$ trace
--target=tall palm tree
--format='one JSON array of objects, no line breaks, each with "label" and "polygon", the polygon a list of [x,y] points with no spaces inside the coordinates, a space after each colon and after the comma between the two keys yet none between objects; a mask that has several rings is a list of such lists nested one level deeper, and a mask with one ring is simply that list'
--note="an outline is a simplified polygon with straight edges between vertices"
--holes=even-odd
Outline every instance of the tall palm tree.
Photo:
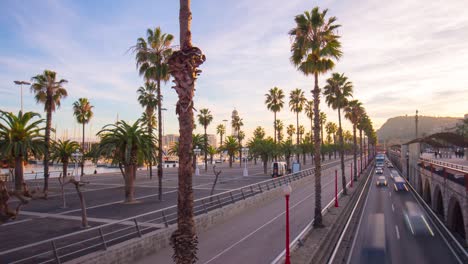
[{"label": "tall palm tree", "polygon": [[320,127],[320,131],[322,144],[324,144],[324,126],[326,122],[327,118],[327,116],[324,112],[320,112],[319,119]]},{"label": "tall palm tree", "polygon": [[286,132],[288,135],[288,140],[291,140],[292,142],[292,137],[294,134],[296,130],[296,129],[293,124],[291,124],[287,127]]},{"label": "tall palm tree", "polygon": [[67,97],[67,91],[63,85],[67,83],[68,81],[64,79],[57,80],[57,76],[56,72],[50,70],[46,70],[41,74],[39,74],[31,78],[32,83],[31,90],[35,95],[36,102],[44,105],[44,110],[46,113],[45,147],[44,158],[44,186],[43,191],[46,198],[47,198],[48,188],[49,170],[50,148],[50,136],[52,120],[52,114],[56,109],[60,107],[62,99]]},{"label": "tall palm tree", "polygon": [[151,149],[155,149],[156,145],[153,138],[148,135],[146,127],[142,124],[141,120],[137,120],[134,124],[130,124],[124,121],[119,121],[114,124],[109,124],[103,127],[97,134],[101,139],[98,148],[97,153],[111,159],[113,163],[117,163],[123,172],[123,175],[125,183],[125,201],[128,203],[134,202],[134,181],[136,177],[137,161],[139,156],[144,157],[146,160],[151,159],[146,155],[153,155]]},{"label": "tall palm tree", "polygon": [[334,135],[337,131],[337,127],[336,124],[332,122],[328,122],[325,127],[325,129],[327,133],[327,140],[329,144],[332,144],[332,139],[333,141],[333,143],[335,143],[333,137],[334,139]]},{"label": "tall palm tree", "polygon": [[300,125],[299,128],[299,140],[302,141],[302,136],[304,135],[305,131],[305,129],[303,125]]},{"label": "tall palm tree", "polygon": [[[77,122],[82,125],[82,146],[81,146],[83,154],[85,154],[85,125],[88,124],[93,116],[93,113],[92,108],[95,106],[92,106],[87,98],[79,98],[78,101],[73,102],[73,113],[76,118]],[[84,158],[81,164],[81,176],[85,175],[84,174]]]},{"label": "tall palm tree", "polygon": [[256,128],[253,133],[254,138],[263,139],[265,136],[265,131],[263,127],[260,126],[256,127]]},{"label": "tall palm tree", "polygon": [[242,166],[242,153],[241,149],[242,149],[241,135],[240,130],[243,125],[243,119],[238,116],[234,116],[231,121],[232,126],[235,131],[237,138],[237,139],[239,146],[239,156],[240,166]]},{"label": "tall palm tree", "polygon": [[239,143],[238,142],[236,138],[232,136],[228,136],[226,139],[225,143],[222,148],[223,151],[226,151],[229,157],[229,165],[231,169],[234,156],[239,149],[238,148]]},{"label": "tall palm tree", "polygon": [[284,125],[282,121],[280,120],[276,120],[275,125],[276,123],[277,135],[277,139],[279,143],[283,140],[283,132],[282,132],[284,128]]},{"label": "tall palm tree", "polygon": [[224,125],[223,124],[219,124],[216,128],[217,134],[221,135],[220,136],[220,146],[224,145],[223,144],[223,135],[225,135],[226,131],[226,129]]},{"label": "tall palm tree", "polygon": [[212,122],[213,118],[213,117],[209,109],[205,108],[203,109],[201,109],[199,115],[198,113],[198,118],[199,124],[203,126],[204,130],[204,136],[205,142],[204,151],[205,167],[205,171],[207,171],[207,157],[208,153],[207,152],[208,148],[207,146],[208,142],[207,133],[207,129],[208,125]]},{"label": "tall palm tree", "polygon": [[269,93],[265,94],[266,98],[265,103],[267,105],[267,109],[273,112],[274,114],[274,142],[276,145],[277,139],[277,134],[276,136],[277,131],[276,122],[276,116],[277,112],[279,112],[283,106],[284,102],[283,100],[284,98],[284,94],[282,90],[282,89],[275,87],[271,89],[270,88]]},{"label": "tall palm tree", "polygon": [[[161,81],[167,82],[170,78],[169,69],[167,62],[173,51],[172,52],[171,44],[174,38],[173,35],[169,34],[163,33],[160,27],[157,27],[153,30],[148,28],[146,39],[141,37],[137,39],[136,45],[132,47],[135,53],[136,63],[137,67],[139,67],[139,74],[148,82],[152,81],[156,83],[156,92],[157,96],[155,101],[157,104],[158,118],[158,144],[157,169],[159,190],[158,197],[161,202],[162,198],[162,179],[163,175],[162,160],[162,108]],[[147,105],[143,107],[149,107]],[[152,171],[150,173],[151,176]]]},{"label": "tall palm tree", "polygon": [[[290,110],[296,113],[296,130],[297,128],[296,135],[296,145],[298,148],[300,142],[299,135],[299,113],[302,112],[304,105],[307,101],[302,90],[298,88],[294,89],[296,90],[291,91],[289,104]],[[297,153],[297,161],[299,164],[299,153]]]},{"label": "tall palm tree", "polygon": [[67,177],[67,173],[68,165],[73,153],[75,153],[80,147],[79,143],[75,141],[67,140],[63,141],[59,139],[59,140],[55,142],[52,146],[51,156],[51,160],[57,161],[61,163],[62,163],[62,173],[63,177]]},{"label": "tall palm tree", "polygon": [[320,89],[318,85],[318,75],[326,73],[334,68],[334,63],[333,59],[339,59],[342,54],[340,41],[336,31],[340,26],[336,24],[336,17],[330,17],[326,19],[328,9],[320,11],[318,7],[314,7],[310,12],[306,11],[302,14],[296,16],[295,19],[296,26],[288,32],[293,38],[293,43],[291,49],[292,54],[291,60],[298,70],[302,72],[306,75],[314,75],[314,81],[313,97],[314,103],[314,143],[315,153],[314,157],[315,161],[315,190],[316,188],[314,227],[323,227],[322,219],[321,196],[321,166],[320,155],[321,147],[319,135],[320,128],[319,121]]},{"label": "tall palm tree", "polygon": [[180,10],[179,14],[180,32],[180,50],[173,53],[168,62],[171,74],[174,78],[175,85],[174,88],[178,95],[178,101],[176,105],[176,112],[179,116],[179,129],[180,133],[179,144],[179,160],[178,183],[179,188],[178,193],[177,230],[171,235],[171,240],[174,250],[173,258],[176,263],[181,264],[190,264],[196,261],[198,239],[196,235],[194,219],[192,177],[192,172],[190,164],[191,160],[192,145],[191,147],[194,121],[193,110],[193,100],[196,77],[202,72],[198,68],[206,59],[201,50],[192,45],[191,22],[192,16],[190,6],[190,0],[180,0]]},{"label": "tall palm tree", "polygon": [[360,164],[361,172],[363,169],[363,154],[364,148],[363,143],[364,145],[363,136],[363,131],[366,127],[368,121],[368,117],[366,113],[364,107],[358,121],[357,128],[359,131],[359,136],[360,154]]},{"label": "tall palm tree", "polygon": [[0,157],[9,158],[13,158],[15,163],[15,191],[19,192],[19,193],[23,191],[24,176],[23,165],[25,160],[28,160],[28,157],[33,156],[37,157],[45,151],[45,144],[43,132],[46,128],[42,127],[44,119],[33,119],[41,117],[38,113],[30,112],[23,113],[20,111],[17,116],[9,112],[0,111]]},{"label": "tall palm tree", "polygon": [[[158,105],[158,100],[155,94],[157,90],[156,83],[147,81],[144,86],[140,86],[137,90],[138,97],[138,101],[143,108],[145,108],[145,116],[144,121],[148,130],[148,134],[153,138],[153,129],[155,125],[156,118],[154,118],[154,112]],[[149,165],[150,179],[152,179],[152,170],[153,160],[148,160]],[[160,182],[159,187],[159,192],[158,196],[162,196],[162,185]],[[150,158],[153,155],[149,155]]]},{"label": "tall palm tree", "polygon": [[341,119],[341,110],[348,105],[349,100],[353,95],[353,85],[344,74],[333,73],[331,78],[327,78],[327,84],[324,88],[324,94],[327,105],[338,112],[338,132],[340,147],[341,170],[343,190],[344,195],[348,194],[347,193],[345,175],[344,150],[344,144],[342,128]]},{"label": "tall palm tree", "polygon": [[353,101],[349,101],[348,105],[344,108],[345,113],[345,117],[352,123],[353,127],[353,149],[354,169],[354,180],[357,181],[357,145],[356,130],[358,122],[363,110],[362,105],[358,100],[351,100]]},{"label": "tall palm tree", "polygon": [[310,100],[306,102],[305,107],[305,112],[308,118],[310,119],[311,123],[311,132],[310,137],[311,135],[310,142],[313,142],[313,126],[314,108],[314,104],[313,100]]}]

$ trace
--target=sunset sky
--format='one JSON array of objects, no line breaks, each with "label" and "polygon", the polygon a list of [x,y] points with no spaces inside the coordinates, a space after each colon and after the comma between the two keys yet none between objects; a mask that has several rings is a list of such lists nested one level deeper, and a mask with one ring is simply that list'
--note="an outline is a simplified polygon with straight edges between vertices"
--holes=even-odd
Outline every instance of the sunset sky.
[{"label": "sunset sky", "polygon": [[[296,88],[302,88],[310,100],[314,80],[298,72],[289,61],[291,40],[287,33],[294,25],[294,16],[317,6],[329,9],[329,15],[337,16],[343,49],[343,55],[333,72],[344,72],[355,85],[354,97],[362,101],[376,129],[388,118],[404,114],[413,115],[417,108],[421,115],[462,117],[468,110],[468,4],[465,0],[428,1],[414,0],[381,1],[377,0],[338,1],[272,0],[238,0],[234,1],[194,0],[192,4],[193,19],[192,23],[193,43],[202,49],[208,59],[201,67],[203,72],[196,84],[195,108],[210,108],[214,118],[208,133],[215,133],[215,126],[230,117],[233,108],[237,109],[245,125],[244,129],[248,138],[257,125],[264,127],[268,135],[272,134],[273,114],[266,109],[264,94],[275,85],[287,93]],[[103,125],[114,122],[118,115],[121,120],[135,121],[143,110],[137,101],[136,89],[144,83],[136,69],[134,55],[129,49],[139,37],[146,36],[146,29],[160,26],[162,30],[175,36],[174,45],[178,45],[178,1],[48,1],[2,1],[0,7],[0,109],[17,112],[20,108],[20,88],[13,84],[13,80],[27,80],[46,69],[57,71],[59,77],[69,81],[66,87],[70,96],[62,101],[62,107],[52,116],[59,135],[68,130],[68,136],[81,135],[72,114],[72,103],[80,97],[87,97],[95,107],[95,115],[88,130],[95,134]],[[169,81],[163,88],[165,113],[164,128],[166,134],[178,133],[178,124],[175,112],[176,94]],[[43,107],[36,104],[28,86],[24,88],[24,110],[43,113]],[[290,112],[287,103],[278,116],[286,125],[295,123],[295,115]],[[322,99],[321,106],[331,121],[337,122],[337,113],[328,108]],[[303,113],[299,118],[308,131],[310,122]],[[330,76],[331,72],[320,77],[320,86]],[[350,129],[349,121],[344,121],[345,128]],[[200,134],[202,130],[199,125],[197,130]]]}]

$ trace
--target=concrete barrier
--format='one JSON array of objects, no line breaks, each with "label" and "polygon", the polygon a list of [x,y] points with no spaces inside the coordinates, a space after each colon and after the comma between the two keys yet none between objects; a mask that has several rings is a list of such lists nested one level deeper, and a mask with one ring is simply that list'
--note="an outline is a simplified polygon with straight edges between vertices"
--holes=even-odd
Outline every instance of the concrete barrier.
[{"label": "concrete barrier", "polygon": [[[72,264],[85,263],[97,264],[108,263],[122,264],[129,263],[155,253],[159,250],[170,245],[170,237],[177,227],[175,223],[166,228],[149,233],[144,235],[140,238],[134,238],[110,247],[105,250],[95,252],[67,262]],[[195,222],[197,233],[204,231],[215,225],[219,224],[249,209],[257,208],[274,199],[283,196],[282,189],[277,187],[256,195],[237,202],[195,217]],[[290,183],[293,189],[297,188],[302,185],[312,182],[314,178],[312,174]]]}]

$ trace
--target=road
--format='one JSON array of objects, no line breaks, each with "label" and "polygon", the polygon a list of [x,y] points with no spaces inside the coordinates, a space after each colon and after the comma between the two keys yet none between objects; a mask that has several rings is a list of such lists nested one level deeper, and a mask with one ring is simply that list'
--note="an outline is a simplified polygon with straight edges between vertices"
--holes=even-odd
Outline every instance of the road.
[{"label": "road", "polygon": [[[429,219],[424,210],[417,202],[412,192],[395,192],[392,175],[399,175],[395,169],[384,168],[384,175],[388,183],[388,187],[376,187],[376,181],[379,176],[374,175],[365,201],[364,208],[355,238],[353,242],[348,263],[432,263],[436,264],[445,263],[460,263],[442,237]],[[418,215],[414,218],[410,216]]]},{"label": "road", "polygon": [[[285,201],[283,195],[279,196],[261,207],[248,210],[206,231],[199,234],[198,255],[198,263],[208,264],[221,263],[270,263],[285,249]],[[291,238],[296,237],[310,222],[313,217],[315,187],[313,182],[293,190],[290,199]],[[322,171],[322,207],[326,205],[333,199],[334,191],[334,170],[338,168],[339,160],[331,161],[336,167]],[[160,263],[171,263],[172,247],[167,247],[153,255],[147,257],[140,261],[139,264]],[[346,164],[346,178],[350,178],[350,160]]]}]

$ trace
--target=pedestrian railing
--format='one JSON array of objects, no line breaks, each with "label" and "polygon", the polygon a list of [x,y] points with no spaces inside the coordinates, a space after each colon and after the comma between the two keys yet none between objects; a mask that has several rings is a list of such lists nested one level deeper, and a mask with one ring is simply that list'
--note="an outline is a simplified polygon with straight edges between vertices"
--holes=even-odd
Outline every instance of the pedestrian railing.
[{"label": "pedestrian railing", "polygon": [[[121,220],[53,238],[12,249],[0,252],[0,263],[8,263],[12,264],[23,263],[61,263],[100,250],[105,250],[111,246],[156,230],[166,228],[177,222],[177,205],[169,207]],[[209,212],[276,188],[289,183],[314,174],[314,168],[309,168],[296,173],[286,175],[281,177],[269,179],[264,181],[194,200],[194,215],[200,215]],[[322,167],[322,171],[336,165],[327,164]]]},{"label": "pedestrian railing", "polygon": [[420,160],[424,162],[431,163],[435,165],[439,165],[443,167],[454,169],[459,171],[463,173],[468,173],[468,166],[464,166],[459,164],[436,160],[433,159],[423,158],[421,156]]}]

